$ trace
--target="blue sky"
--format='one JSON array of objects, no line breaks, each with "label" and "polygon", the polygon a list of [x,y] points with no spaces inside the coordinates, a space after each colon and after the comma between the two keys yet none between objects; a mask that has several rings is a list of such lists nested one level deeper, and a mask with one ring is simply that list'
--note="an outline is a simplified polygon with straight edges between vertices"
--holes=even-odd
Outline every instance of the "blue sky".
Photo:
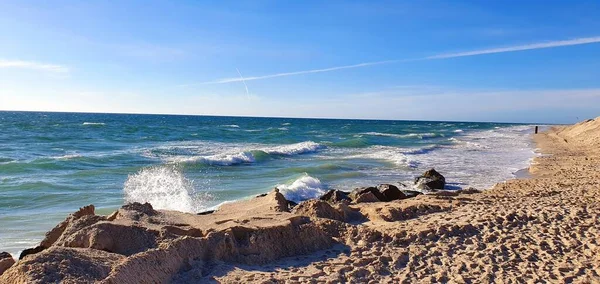
[{"label": "blue sky", "polygon": [[566,123],[600,115],[600,18],[600,1],[243,1],[239,2],[207,1],[0,1],[0,110],[26,110],[266,116],[489,121]]}]

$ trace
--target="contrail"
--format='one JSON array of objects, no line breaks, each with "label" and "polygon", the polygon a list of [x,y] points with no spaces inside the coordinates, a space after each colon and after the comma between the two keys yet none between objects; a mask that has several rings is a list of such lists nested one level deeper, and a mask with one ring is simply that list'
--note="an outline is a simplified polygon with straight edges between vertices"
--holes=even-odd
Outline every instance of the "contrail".
[{"label": "contrail", "polygon": [[461,57],[481,55],[488,54],[501,53],[530,50],[569,46],[587,44],[596,43],[600,42],[600,36],[598,37],[581,38],[577,39],[567,40],[548,42],[523,45],[509,47],[488,49],[465,52],[444,54],[436,55],[422,58],[428,60]]},{"label": "contrail", "polygon": [[351,65],[331,67],[329,68],[309,70],[292,72],[281,73],[261,76],[257,76],[241,78],[226,78],[214,81],[204,82],[199,84],[219,84],[236,82],[243,81],[247,81],[267,79],[271,78],[297,75],[315,73],[327,72],[345,69],[349,69],[368,66],[384,64],[413,61],[416,59],[405,59],[403,60],[391,60],[372,62],[363,63]]},{"label": "contrail", "polygon": [[236,72],[237,71],[239,75],[241,80],[243,83],[245,87],[246,93],[248,98],[250,98],[250,96],[248,88],[243,76],[242,75],[238,68],[236,68]]},{"label": "contrail", "polygon": [[236,82],[242,82],[254,80],[260,80],[279,77],[283,77],[306,74],[328,72],[346,69],[350,69],[377,65],[426,60],[436,60],[461,57],[473,56],[489,54],[503,53],[530,50],[569,46],[597,43],[600,43],[600,35],[594,37],[590,37],[567,40],[556,41],[537,43],[507,47],[487,49],[455,53],[446,53],[419,58],[409,59],[400,59],[379,61],[340,66],[318,69],[291,72],[287,72],[267,75],[248,77],[244,78],[240,76],[242,78],[225,78],[213,81],[203,82],[198,84],[220,84]]}]

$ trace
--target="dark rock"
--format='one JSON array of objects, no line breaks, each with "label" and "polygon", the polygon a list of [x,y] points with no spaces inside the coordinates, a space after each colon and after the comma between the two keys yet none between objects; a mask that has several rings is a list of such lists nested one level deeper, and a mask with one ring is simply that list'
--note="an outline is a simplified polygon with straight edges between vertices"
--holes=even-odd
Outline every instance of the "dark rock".
[{"label": "dark rock", "polygon": [[299,204],[293,201],[289,200],[288,200],[288,209],[291,210],[297,206]]},{"label": "dark rock", "polygon": [[[357,200],[360,196],[370,192],[377,200],[375,201],[369,201],[367,202],[386,201],[386,197],[382,194],[380,192],[376,187],[361,187],[353,190],[349,195],[350,198],[354,201],[358,203]],[[365,200],[371,200],[371,198],[367,199],[362,199]]]},{"label": "dark rock", "polygon": [[205,211],[197,213],[197,215],[207,215],[211,214],[215,212],[215,210],[207,210],[209,211]]},{"label": "dark rock", "polygon": [[256,196],[256,198],[263,197],[267,196],[268,193],[262,193],[264,194],[260,194]]},{"label": "dark rock", "polygon": [[445,178],[433,168],[426,171],[425,173],[418,177],[416,177],[414,183],[417,188],[425,190],[430,190],[443,189],[445,185]]},{"label": "dark rock", "polygon": [[44,250],[45,248],[42,246],[36,246],[38,247],[26,249],[22,251],[19,257],[19,260],[23,259],[25,256],[35,254],[40,252]]},{"label": "dark rock", "polygon": [[151,204],[146,202],[147,203],[142,204],[138,202],[132,202],[134,203],[129,203],[121,207],[123,209],[132,211],[136,211],[142,213],[146,215],[154,215],[158,212],[153,209],[153,208]]},{"label": "dark rock", "polygon": [[413,190],[401,190],[402,192],[406,197],[407,198],[412,198],[423,194],[422,192]]},{"label": "dark rock", "polygon": [[380,193],[384,196],[386,200],[384,201],[390,201],[402,199],[406,199],[407,198],[396,186],[389,184],[382,184],[377,187]]},{"label": "dark rock", "polygon": [[15,262],[11,254],[6,252],[1,252],[0,255],[0,274],[1,276],[4,272],[5,271],[12,266]]},{"label": "dark rock", "polygon": [[333,203],[341,202],[342,200],[346,200],[350,201],[350,199],[347,192],[345,192],[338,190],[332,189],[319,198],[321,200]]}]

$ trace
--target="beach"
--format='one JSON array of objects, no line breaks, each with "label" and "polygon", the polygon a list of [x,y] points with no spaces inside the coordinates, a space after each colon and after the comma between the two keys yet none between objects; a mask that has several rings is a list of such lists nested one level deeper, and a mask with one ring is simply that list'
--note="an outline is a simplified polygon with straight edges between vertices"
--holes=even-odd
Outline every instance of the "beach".
[{"label": "beach", "polygon": [[585,121],[572,126],[554,127],[534,137],[540,155],[534,159],[529,169],[530,178],[514,179],[499,183],[487,190],[466,189],[450,191],[437,191],[408,198],[386,202],[330,202],[313,199],[293,205],[277,190],[249,199],[223,205],[217,210],[200,215],[166,210],[154,210],[150,204],[135,203],[124,206],[110,215],[94,215],[94,207],[85,207],[73,214],[47,234],[40,247],[25,256],[0,276],[1,283],[25,283],[46,282],[79,283],[83,282],[118,283],[212,282],[229,283],[408,283],[417,280],[421,282],[476,283],[504,282],[511,283],[568,282],[587,283],[600,281],[600,269],[598,255],[599,220],[597,164],[600,159],[600,119]]}]

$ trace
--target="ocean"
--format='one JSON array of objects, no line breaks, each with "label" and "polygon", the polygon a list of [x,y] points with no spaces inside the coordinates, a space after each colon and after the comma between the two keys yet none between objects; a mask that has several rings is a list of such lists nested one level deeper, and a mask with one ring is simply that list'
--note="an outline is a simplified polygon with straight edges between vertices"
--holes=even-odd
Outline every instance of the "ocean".
[{"label": "ocean", "polygon": [[468,122],[315,119],[116,114],[53,113],[41,112],[0,112],[0,251],[7,251],[15,255],[25,248],[36,246],[45,233],[68,215],[84,205],[94,204],[98,214],[108,214],[128,201],[150,202],[155,208],[193,212],[208,210],[222,203],[251,197],[277,187],[290,200],[299,201],[318,196],[330,189],[351,190],[355,187],[400,182],[412,184],[413,178],[432,166],[445,176],[450,189],[470,187],[485,189],[498,182],[513,178],[516,172],[527,167],[535,154],[532,139],[534,125]]}]

